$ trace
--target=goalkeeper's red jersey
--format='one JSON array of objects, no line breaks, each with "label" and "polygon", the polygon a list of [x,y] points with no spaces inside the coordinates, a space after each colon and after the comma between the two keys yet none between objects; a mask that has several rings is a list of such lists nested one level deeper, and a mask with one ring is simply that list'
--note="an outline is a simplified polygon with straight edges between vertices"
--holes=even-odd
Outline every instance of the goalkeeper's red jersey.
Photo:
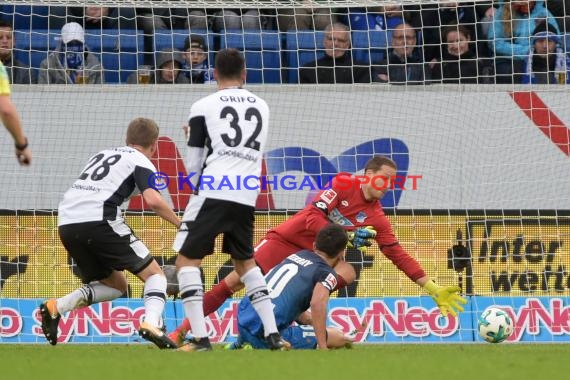
[{"label": "goalkeeper's red jersey", "polygon": [[360,227],[373,226],[377,232],[376,240],[381,251],[401,270],[413,281],[426,275],[417,261],[413,258],[400,246],[390,223],[378,201],[367,201],[361,189],[359,179],[352,176],[345,175],[340,178],[335,177],[330,188],[322,191],[313,199],[312,204],[307,205],[304,209],[283,223],[268,232],[267,238],[276,237],[295,245],[300,249],[312,250],[314,241],[319,230],[331,222],[341,225],[349,231],[354,230]]}]

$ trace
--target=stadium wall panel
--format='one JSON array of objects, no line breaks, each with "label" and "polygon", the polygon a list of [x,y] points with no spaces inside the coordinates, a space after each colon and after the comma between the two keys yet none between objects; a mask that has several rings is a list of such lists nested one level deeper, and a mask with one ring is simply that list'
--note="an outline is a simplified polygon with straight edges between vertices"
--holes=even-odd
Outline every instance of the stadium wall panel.
[{"label": "stadium wall panel", "polygon": [[[540,121],[532,115],[541,111],[548,120],[553,114],[563,123],[570,120],[570,92],[536,87],[531,93],[526,86],[518,89],[491,86],[488,93],[482,87],[447,87],[443,93],[438,87],[411,89],[380,86],[294,87],[252,86],[248,87],[267,100],[272,112],[267,151],[268,158],[278,152],[309,152],[304,156],[288,155],[280,161],[301,165],[313,176],[323,163],[338,172],[351,161],[353,171],[361,171],[366,160],[374,154],[388,154],[406,163],[406,175],[420,175],[416,190],[407,189],[384,206],[415,209],[568,209],[567,199],[559,195],[566,193],[570,175],[567,169],[568,142],[557,142],[537,125]],[[0,198],[0,209],[56,209],[61,195],[81,170],[87,157],[102,149],[123,144],[126,125],[135,117],[143,116],[155,119],[161,128],[161,135],[172,140],[181,156],[185,157],[183,133],[180,126],[186,123],[192,102],[213,91],[214,86],[197,86],[118,86],[104,87],[14,86],[14,99],[22,115],[37,160],[25,175],[16,174],[3,182],[4,197]],[[271,190],[276,209],[301,209],[310,195],[309,189],[293,192],[279,188]],[[17,166],[10,154],[0,157],[0,166],[9,170]],[[280,166],[268,163],[268,175],[284,175],[289,173],[277,172]],[[527,105],[513,98],[515,94],[531,97]],[[33,189],[34,197],[20,196],[22,189]],[[533,100],[542,101],[538,111],[529,109]],[[4,139],[2,149],[7,152],[12,148],[9,139]],[[533,170],[531,181],[528,174],[531,166]],[[315,161],[311,154],[322,158]],[[354,155],[359,157],[355,166]]]},{"label": "stadium wall panel", "polygon": [[[356,341],[360,343],[462,343],[483,342],[476,332],[477,318],[485,308],[493,305],[501,307],[513,318],[515,330],[507,342],[521,342],[560,343],[570,341],[570,305],[568,297],[538,298],[514,297],[474,297],[469,297],[469,303],[459,317],[442,318],[430,297],[374,298],[356,298],[332,299],[329,304],[328,325],[339,328],[346,332],[351,331],[365,322],[368,327],[356,335]],[[60,342],[77,343],[128,343],[143,342],[136,333],[144,311],[143,301],[119,299],[71,312],[60,320]],[[46,343],[41,331],[38,312],[39,299],[18,300],[12,299],[0,299],[0,343]],[[238,300],[227,301],[216,313],[211,314],[206,322],[212,342],[222,343],[235,341],[237,334],[237,322],[236,315]],[[183,311],[181,303],[169,301],[165,309],[167,327],[170,331],[181,321]]]}]

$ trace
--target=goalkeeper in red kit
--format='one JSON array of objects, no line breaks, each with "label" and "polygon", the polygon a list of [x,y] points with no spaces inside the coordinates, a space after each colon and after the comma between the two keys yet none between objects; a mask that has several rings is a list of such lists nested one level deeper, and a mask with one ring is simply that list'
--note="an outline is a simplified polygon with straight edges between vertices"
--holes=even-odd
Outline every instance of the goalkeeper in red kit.
[{"label": "goalkeeper in red kit", "polygon": [[[464,308],[460,305],[468,302],[459,295],[460,288],[456,286],[439,286],[432,281],[417,261],[407,253],[398,241],[379,201],[389,189],[386,179],[395,178],[397,167],[395,162],[387,157],[375,156],[367,162],[363,176],[339,175],[335,177],[330,188],[322,191],[305,208],[283,223],[267,232],[266,236],[255,248],[254,258],[261,270],[266,273],[290,255],[300,250],[311,249],[317,233],[330,222],[344,226],[349,233],[349,246],[364,251],[375,240],[383,254],[413,281],[427,291],[437,304],[444,317],[449,313],[454,316]],[[204,314],[208,315],[216,310],[235,292],[242,289],[244,285],[240,281],[238,274],[233,271],[204,295]],[[168,336],[175,342],[182,343],[186,334],[190,329],[190,324],[186,321]],[[357,278],[354,271],[348,278],[338,277],[337,290],[351,283]]]}]

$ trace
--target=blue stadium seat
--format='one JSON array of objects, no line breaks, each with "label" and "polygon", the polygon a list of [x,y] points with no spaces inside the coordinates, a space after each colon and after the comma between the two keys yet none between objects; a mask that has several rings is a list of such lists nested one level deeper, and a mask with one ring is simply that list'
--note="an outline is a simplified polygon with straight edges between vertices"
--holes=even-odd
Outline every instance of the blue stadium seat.
[{"label": "blue stadium seat", "polygon": [[388,32],[384,31],[368,30],[364,31],[353,31],[352,36],[353,58],[357,61],[368,64],[373,63],[377,63],[385,58],[388,45],[387,41],[389,41]]},{"label": "blue stadium seat", "polygon": [[[92,52],[98,56],[103,66],[106,83],[126,83],[128,75],[137,70],[138,65],[142,63],[144,47],[142,35],[138,35],[136,30],[88,30],[85,35],[86,43]],[[36,75],[42,61],[48,56],[50,52],[56,49],[60,39],[60,31],[40,30],[29,31],[15,30],[15,57],[33,68]]]},{"label": "blue stadium seat", "polygon": [[247,83],[282,83],[281,78],[281,41],[279,33],[275,31],[254,32],[250,32],[239,30],[226,30],[221,36],[220,44],[221,48],[235,48],[244,52],[245,61],[247,72]]},{"label": "blue stadium seat", "polygon": [[289,32],[285,33],[286,43],[287,69],[286,67],[288,82],[291,83],[298,83],[299,73],[298,68],[312,61],[314,61],[324,56],[323,43],[324,31],[300,31],[298,32]]},{"label": "blue stadium seat", "polygon": [[12,5],[2,5],[0,8],[0,18],[10,22],[13,24],[14,29],[47,29],[49,24],[49,6],[38,6],[20,5],[16,6]]},{"label": "blue stadium seat", "polygon": [[187,29],[182,29],[176,30],[157,30],[154,35],[154,51],[156,52],[165,49],[173,49],[173,48],[183,51],[185,39],[191,34],[194,35],[198,35],[204,38],[208,48],[209,55],[208,57],[209,61],[213,63],[215,53],[214,48],[214,34],[205,30],[193,30],[190,34]]}]

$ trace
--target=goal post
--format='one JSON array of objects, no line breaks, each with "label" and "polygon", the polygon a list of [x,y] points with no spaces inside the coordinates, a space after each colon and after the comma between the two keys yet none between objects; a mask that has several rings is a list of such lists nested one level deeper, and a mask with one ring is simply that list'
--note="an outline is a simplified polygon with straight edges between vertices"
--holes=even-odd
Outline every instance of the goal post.
[{"label": "goal post", "polygon": [[[127,123],[137,116],[155,119],[160,127],[159,149],[153,163],[170,178],[162,194],[173,208],[182,212],[192,194],[183,179],[188,174],[183,130],[192,102],[215,91],[215,84],[126,84],[126,78],[144,65],[153,65],[158,47],[183,49],[185,39],[193,33],[203,36],[210,61],[221,48],[233,46],[243,51],[249,75],[246,87],[266,100],[271,110],[270,131],[262,168],[270,183],[261,191],[257,203],[254,241],[304,207],[328,178],[342,172],[361,174],[367,160],[375,155],[387,155],[396,161],[402,182],[381,201],[401,244],[439,285],[459,285],[469,302],[458,318],[441,318],[433,300],[384,257],[376,245],[365,254],[349,250],[346,257],[359,274],[356,282],[331,298],[328,323],[349,332],[365,321],[369,327],[357,336],[357,341],[373,343],[410,342],[480,342],[475,331],[479,314],[491,304],[504,308],[515,320],[515,332],[509,341],[534,342],[564,342],[570,340],[567,314],[570,289],[570,211],[568,158],[570,146],[567,124],[570,120],[570,93],[566,85],[474,83],[437,83],[427,80],[417,83],[299,84],[299,68],[325,55],[320,44],[326,33],[321,30],[278,30],[278,9],[334,9],[337,18],[362,8],[366,17],[378,6],[400,5],[421,21],[449,1],[249,1],[237,2],[209,1],[152,1],[135,3],[150,10],[203,8],[208,18],[208,29],[155,29],[151,35],[143,29],[85,29],[85,41],[102,61],[104,82],[100,84],[12,84],[12,98],[20,113],[35,158],[29,168],[18,167],[9,137],[2,139],[0,171],[4,180],[0,204],[0,343],[44,343],[37,308],[42,299],[62,296],[80,285],[75,265],[69,260],[57,234],[57,207],[62,195],[79,174],[89,156],[102,149],[123,144]],[[143,312],[141,281],[128,274],[129,290],[124,298],[69,313],[60,324],[62,342],[93,343],[125,343],[139,340],[136,331]],[[0,18],[14,25],[15,55],[38,75],[38,57],[47,57],[58,45],[61,30],[50,28],[53,7],[78,6],[85,2],[47,1],[14,1],[0,7]],[[176,231],[155,215],[136,197],[124,205],[127,221],[161,264],[172,264],[176,254],[171,247]],[[370,70],[380,64],[392,46],[393,28],[373,30],[349,30],[354,54],[367,57]],[[215,29],[212,19],[218,9],[257,9],[273,29]],[[208,319],[213,342],[234,341],[238,294]],[[206,291],[232,269],[218,243],[215,254],[205,260],[203,270]],[[168,301],[164,321],[170,330],[183,319],[183,310],[178,300]],[[88,5],[125,9],[135,6],[133,1],[92,1]],[[424,47],[426,25],[416,26],[417,46]],[[458,5],[480,6],[490,2],[478,1]]]}]

